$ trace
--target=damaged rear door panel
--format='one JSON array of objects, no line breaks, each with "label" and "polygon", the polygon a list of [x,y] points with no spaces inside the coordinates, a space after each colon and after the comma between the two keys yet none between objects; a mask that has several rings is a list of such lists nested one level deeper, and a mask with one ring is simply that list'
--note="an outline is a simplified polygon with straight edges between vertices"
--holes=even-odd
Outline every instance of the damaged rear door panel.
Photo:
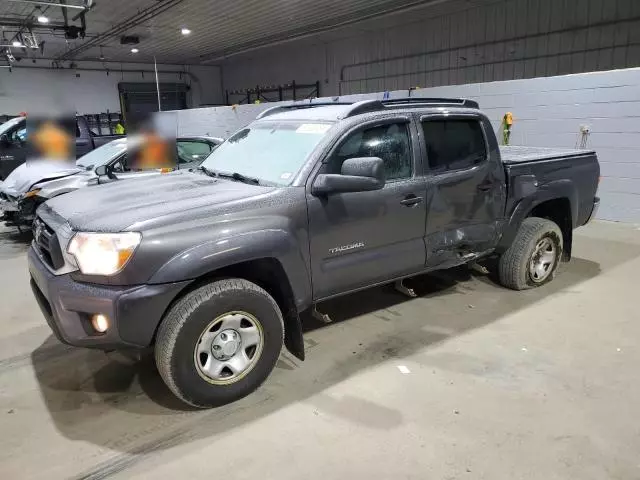
[{"label": "damaged rear door panel", "polygon": [[485,134],[491,127],[484,117],[467,114],[430,114],[419,117],[421,148],[427,181],[427,194],[426,243],[428,268],[445,268],[461,264],[492,250],[498,242],[503,221],[506,198],[505,174],[495,136]]}]

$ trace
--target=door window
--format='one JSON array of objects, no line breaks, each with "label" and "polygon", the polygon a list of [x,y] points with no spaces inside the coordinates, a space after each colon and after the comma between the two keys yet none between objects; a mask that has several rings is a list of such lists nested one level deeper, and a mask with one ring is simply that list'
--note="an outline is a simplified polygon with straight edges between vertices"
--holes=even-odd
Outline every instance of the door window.
[{"label": "door window", "polygon": [[129,161],[128,154],[124,154],[113,164],[112,165],[112,170],[117,173],[123,173],[131,171],[131,169],[129,165]]},{"label": "door window", "polygon": [[21,127],[11,132],[9,136],[9,139],[12,144],[19,146],[25,143],[26,141],[27,132],[26,127]]},{"label": "door window", "polygon": [[379,157],[384,161],[386,180],[390,181],[411,177],[413,172],[411,150],[407,123],[392,123],[369,128],[352,133],[329,159],[326,168],[325,173],[340,174],[343,161],[351,158],[362,157]]},{"label": "door window", "polygon": [[429,167],[432,171],[439,172],[454,170],[467,169],[483,162],[487,156],[485,140],[480,123],[476,120],[457,119],[449,120],[422,121],[422,125],[426,147]]}]

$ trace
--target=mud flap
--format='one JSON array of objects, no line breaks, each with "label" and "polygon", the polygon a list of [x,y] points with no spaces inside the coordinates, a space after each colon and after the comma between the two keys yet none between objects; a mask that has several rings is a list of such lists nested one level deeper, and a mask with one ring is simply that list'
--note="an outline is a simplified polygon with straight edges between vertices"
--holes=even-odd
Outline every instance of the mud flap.
[{"label": "mud flap", "polygon": [[302,328],[300,317],[298,313],[295,309],[290,309],[284,319],[285,325],[285,335],[284,342],[285,346],[290,353],[303,362],[305,358],[305,352]]}]

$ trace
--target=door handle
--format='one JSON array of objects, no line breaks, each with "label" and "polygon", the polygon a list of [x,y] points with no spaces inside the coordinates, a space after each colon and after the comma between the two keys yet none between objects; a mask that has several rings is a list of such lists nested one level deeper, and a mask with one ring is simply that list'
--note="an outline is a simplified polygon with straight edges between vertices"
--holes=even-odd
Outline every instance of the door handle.
[{"label": "door handle", "polygon": [[413,194],[409,194],[411,195],[408,195],[400,202],[402,205],[411,207],[416,205],[422,202],[424,198],[416,196]]},{"label": "door handle", "polygon": [[494,184],[490,182],[486,182],[478,185],[477,189],[481,191],[488,191],[492,189]]}]

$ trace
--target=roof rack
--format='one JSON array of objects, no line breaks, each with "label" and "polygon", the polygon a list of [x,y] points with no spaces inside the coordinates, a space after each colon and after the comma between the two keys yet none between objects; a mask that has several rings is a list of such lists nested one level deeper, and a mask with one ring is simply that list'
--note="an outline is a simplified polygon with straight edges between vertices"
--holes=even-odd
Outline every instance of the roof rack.
[{"label": "roof rack", "polygon": [[356,115],[381,110],[390,107],[400,107],[406,105],[443,106],[479,109],[479,104],[475,101],[466,99],[444,98],[433,98],[409,97],[385,100],[373,99],[351,102],[338,101],[337,96],[335,101],[305,101],[295,102],[285,105],[274,106],[261,112],[255,119],[260,119],[278,113],[291,110],[311,108],[325,106],[336,106],[334,105],[351,106],[339,117],[344,119]]},{"label": "roof rack", "polygon": [[345,118],[359,114],[381,110],[388,107],[400,107],[406,105],[445,106],[449,106],[478,109],[480,105],[476,101],[465,99],[441,98],[434,98],[408,97],[386,100],[366,100],[354,103],[352,106],[341,118]]}]

